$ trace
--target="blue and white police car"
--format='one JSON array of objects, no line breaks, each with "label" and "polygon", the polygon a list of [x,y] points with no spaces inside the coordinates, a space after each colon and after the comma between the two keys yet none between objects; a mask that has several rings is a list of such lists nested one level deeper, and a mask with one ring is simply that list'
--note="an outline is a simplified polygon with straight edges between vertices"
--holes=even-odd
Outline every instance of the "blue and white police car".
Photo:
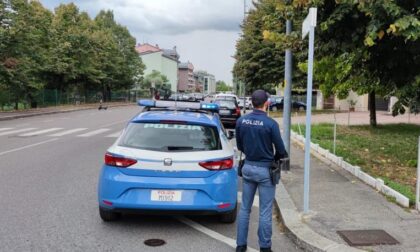
[{"label": "blue and white police car", "polygon": [[237,170],[234,149],[229,140],[233,136],[229,136],[223,127],[217,113],[218,109],[218,104],[141,100],[137,103],[143,107],[142,111],[129,122],[118,139],[107,151],[105,155],[105,162],[100,173],[98,189],[99,210],[100,216],[104,221],[112,221],[118,219],[123,212],[155,213],[159,211],[180,214],[218,214],[222,222],[231,223],[235,221],[237,212]]}]

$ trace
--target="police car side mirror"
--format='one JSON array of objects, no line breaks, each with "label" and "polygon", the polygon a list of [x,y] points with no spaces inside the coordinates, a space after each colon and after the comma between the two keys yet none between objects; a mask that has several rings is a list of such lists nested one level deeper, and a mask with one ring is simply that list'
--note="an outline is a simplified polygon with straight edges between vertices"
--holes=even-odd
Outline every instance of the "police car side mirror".
[{"label": "police car side mirror", "polygon": [[230,140],[234,138],[235,138],[235,131],[228,131],[228,137],[226,137]]}]

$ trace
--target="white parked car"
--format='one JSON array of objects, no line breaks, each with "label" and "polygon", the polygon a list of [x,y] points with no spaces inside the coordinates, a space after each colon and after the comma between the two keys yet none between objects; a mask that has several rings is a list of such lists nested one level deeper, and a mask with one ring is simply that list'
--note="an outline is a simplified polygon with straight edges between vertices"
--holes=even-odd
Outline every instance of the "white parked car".
[{"label": "white parked car", "polygon": [[224,100],[235,99],[235,100],[238,104],[239,100],[239,99],[236,95],[232,94],[218,94],[215,96],[215,100]]},{"label": "white parked car", "polygon": [[[245,97],[245,108],[249,109],[249,110],[253,109],[251,98],[252,97]],[[244,97],[239,97],[239,99],[238,104],[240,108],[243,108],[244,106]]]}]

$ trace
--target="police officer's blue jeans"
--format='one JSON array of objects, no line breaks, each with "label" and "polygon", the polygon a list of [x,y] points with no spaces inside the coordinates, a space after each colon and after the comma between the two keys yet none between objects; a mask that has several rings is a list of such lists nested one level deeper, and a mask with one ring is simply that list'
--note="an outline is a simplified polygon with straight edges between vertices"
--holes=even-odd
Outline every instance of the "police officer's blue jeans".
[{"label": "police officer's blue jeans", "polygon": [[255,193],[257,188],[259,193],[259,225],[258,230],[259,244],[260,248],[267,248],[271,247],[272,225],[272,208],[275,192],[275,187],[270,180],[269,168],[265,167],[259,167],[245,164],[242,170],[243,179],[242,196],[242,202],[239,214],[237,230],[237,246],[247,245],[247,240],[250,215]]}]

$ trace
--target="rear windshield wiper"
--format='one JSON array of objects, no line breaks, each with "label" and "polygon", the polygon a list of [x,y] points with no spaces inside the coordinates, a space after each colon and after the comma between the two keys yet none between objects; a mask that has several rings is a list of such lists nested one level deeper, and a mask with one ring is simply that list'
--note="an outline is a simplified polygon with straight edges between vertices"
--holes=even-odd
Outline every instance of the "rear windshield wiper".
[{"label": "rear windshield wiper", "polygon": [[163,148],[169,151],[174,150],[192,150],[195,148],[191,146],[166,146],[164,147]]}]

